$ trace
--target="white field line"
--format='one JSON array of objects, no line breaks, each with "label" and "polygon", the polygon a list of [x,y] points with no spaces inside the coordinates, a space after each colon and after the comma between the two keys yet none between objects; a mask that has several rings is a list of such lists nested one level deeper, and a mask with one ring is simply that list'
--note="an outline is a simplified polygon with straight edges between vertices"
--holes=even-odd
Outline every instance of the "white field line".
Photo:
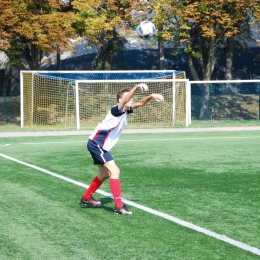
[{"label": "white field line", "polygon": [[[162,138],[154,139],[156,138],[150,139],[139,139],[119,140],[119,142],[142,142],[149,141],[147,142],[156,141],[174,141],[193,140],[209,140],[228,139],[249,139],[260,138],[260,134],[259,136],[244,136],[236,137],[232,136],[228,137],[208,137],[188,138],[190,137],[184,138]],[[87,143],[88,138],[85,139],[87,140],[78,141],[74,141],[56,142],[32,142],[20,143],[18,144],[25,145],[29,145],[48,144],[60,144],[79,143]],[[11,145],[9,144],[4,144],[6,145],[2,145],[2,146]]]},{"label": "white field line", "polygon": [[[235,240],[224,235],[219,234],[193,224],[182,220],[172,216],[150,208],[133,202],[128,200],[124,199],[124,202],[129,205],[147,212],[178,224],[185,227],[196,231],[225,242],[235,246],[244,250],[260,256],[260,249],[243,243],[239,241]],[[87,189],[90,186],[74,180],[47,170],[39,167],[19,160],[3,154],[0,154],[0,156],[7,159],[26,166],[35,169],[44,173],[52,176],[66,181],[85,188]],[[112,195],[99,189],[96,192],[100,194],[105,196],[112,197]]]},{"label": "white field line", "polygon": [[[135,129],[124,129],[124,130],[123,134],[127,134],[148,133],[178,133],[205,132],[222,132],[229,131],[227,132],[237,131],[260,131],[260,126],[250,126],[246,127],[219,127],[197,128],[169,128]],[[55,131],[33,132],[0,132],[0,138],[5,137],[26,137],[30,136],[32,137],[41,136],[39,137],[48,136],[80,136],[78,135],[84,136],[88,136],[94,131],[92,130],[76,130],[72,131]]]}]

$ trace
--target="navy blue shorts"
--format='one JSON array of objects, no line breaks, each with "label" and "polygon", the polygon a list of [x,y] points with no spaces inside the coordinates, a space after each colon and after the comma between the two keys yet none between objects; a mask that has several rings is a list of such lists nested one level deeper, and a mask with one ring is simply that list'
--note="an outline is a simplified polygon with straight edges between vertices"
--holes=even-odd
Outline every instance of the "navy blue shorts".
[{"label": "navy blue shorts", "polygon": [[97,144],[91,140],[89,138],[87,145],[87,147],[93,159],[95,165],[96,164],[100,164],[104,165],[105,163],[109,161],[114,160],[110,152],[104,150]]}]

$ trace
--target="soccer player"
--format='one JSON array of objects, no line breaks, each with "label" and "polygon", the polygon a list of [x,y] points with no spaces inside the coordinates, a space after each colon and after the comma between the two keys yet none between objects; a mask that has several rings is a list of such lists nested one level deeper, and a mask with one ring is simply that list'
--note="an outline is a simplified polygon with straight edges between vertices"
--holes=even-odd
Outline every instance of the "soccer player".
[{"label": "soccer player", "polygon": [[121,88],[117,94],[117,105],[113,106],[106,116],[104,120],[100,122],[94,131],[90,136],[87,145],[87,147],[95,163],[99,169],[99,173],[93,180],[80,201],[82,205],[86,205],[101,206],[101,202],[94,199],[92,195],[101,185],[106,179],[110,178],[110,186],[113,196],[115,205],[114,210],[114,214],[132,215],[132,213],[124,204],[121,197],[120,176],[120,169],[116,164],[110,152],[112,148],[117,142],[124,128],[126,127],[128,114],[132,113],[134,109],[143,106],[148,102],[153,99],[158,102],[164,102],[164,97],[159,94],[151,94],[134,103],[132,98],[137,90],[146,91],[148,90],[148,85],[141,83],[134,86],[132,89],[128,88]]}]

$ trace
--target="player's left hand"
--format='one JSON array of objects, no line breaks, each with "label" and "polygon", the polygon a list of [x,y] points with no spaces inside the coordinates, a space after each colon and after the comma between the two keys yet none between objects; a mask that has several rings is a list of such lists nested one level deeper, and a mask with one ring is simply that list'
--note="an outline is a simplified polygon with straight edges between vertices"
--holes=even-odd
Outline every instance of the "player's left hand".
[{"label": "player's left hand", "polygon": [[154,99],[158,102],[163,102],[164,101],[164,97],[160,94],[152,94],[153,99]]}]

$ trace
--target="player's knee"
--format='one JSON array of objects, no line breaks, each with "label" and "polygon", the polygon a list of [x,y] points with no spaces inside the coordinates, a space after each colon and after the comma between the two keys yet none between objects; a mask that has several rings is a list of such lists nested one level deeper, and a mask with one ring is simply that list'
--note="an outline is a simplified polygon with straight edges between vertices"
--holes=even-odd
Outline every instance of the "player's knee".
[{"label": "player's knee", "polygon": [[120,174],[120,170],[117,166],[112,168],[114,169],[111,171],[111,174],[110,176],[113,180],[115,178],[119,178]]},{"label": "player's knee", "polygon": [[119,178],[120,173],[120,169],[118,167],[114,162],[115,161],[111,161],[109,162],[104,165],[108,170],[110,173],[110,178]]},{"label": "player's knee", "polygon": [[103,181],[109,178],[110,176],[110,172],[102,172],[99,174],[99,178],[102,182]]}]

